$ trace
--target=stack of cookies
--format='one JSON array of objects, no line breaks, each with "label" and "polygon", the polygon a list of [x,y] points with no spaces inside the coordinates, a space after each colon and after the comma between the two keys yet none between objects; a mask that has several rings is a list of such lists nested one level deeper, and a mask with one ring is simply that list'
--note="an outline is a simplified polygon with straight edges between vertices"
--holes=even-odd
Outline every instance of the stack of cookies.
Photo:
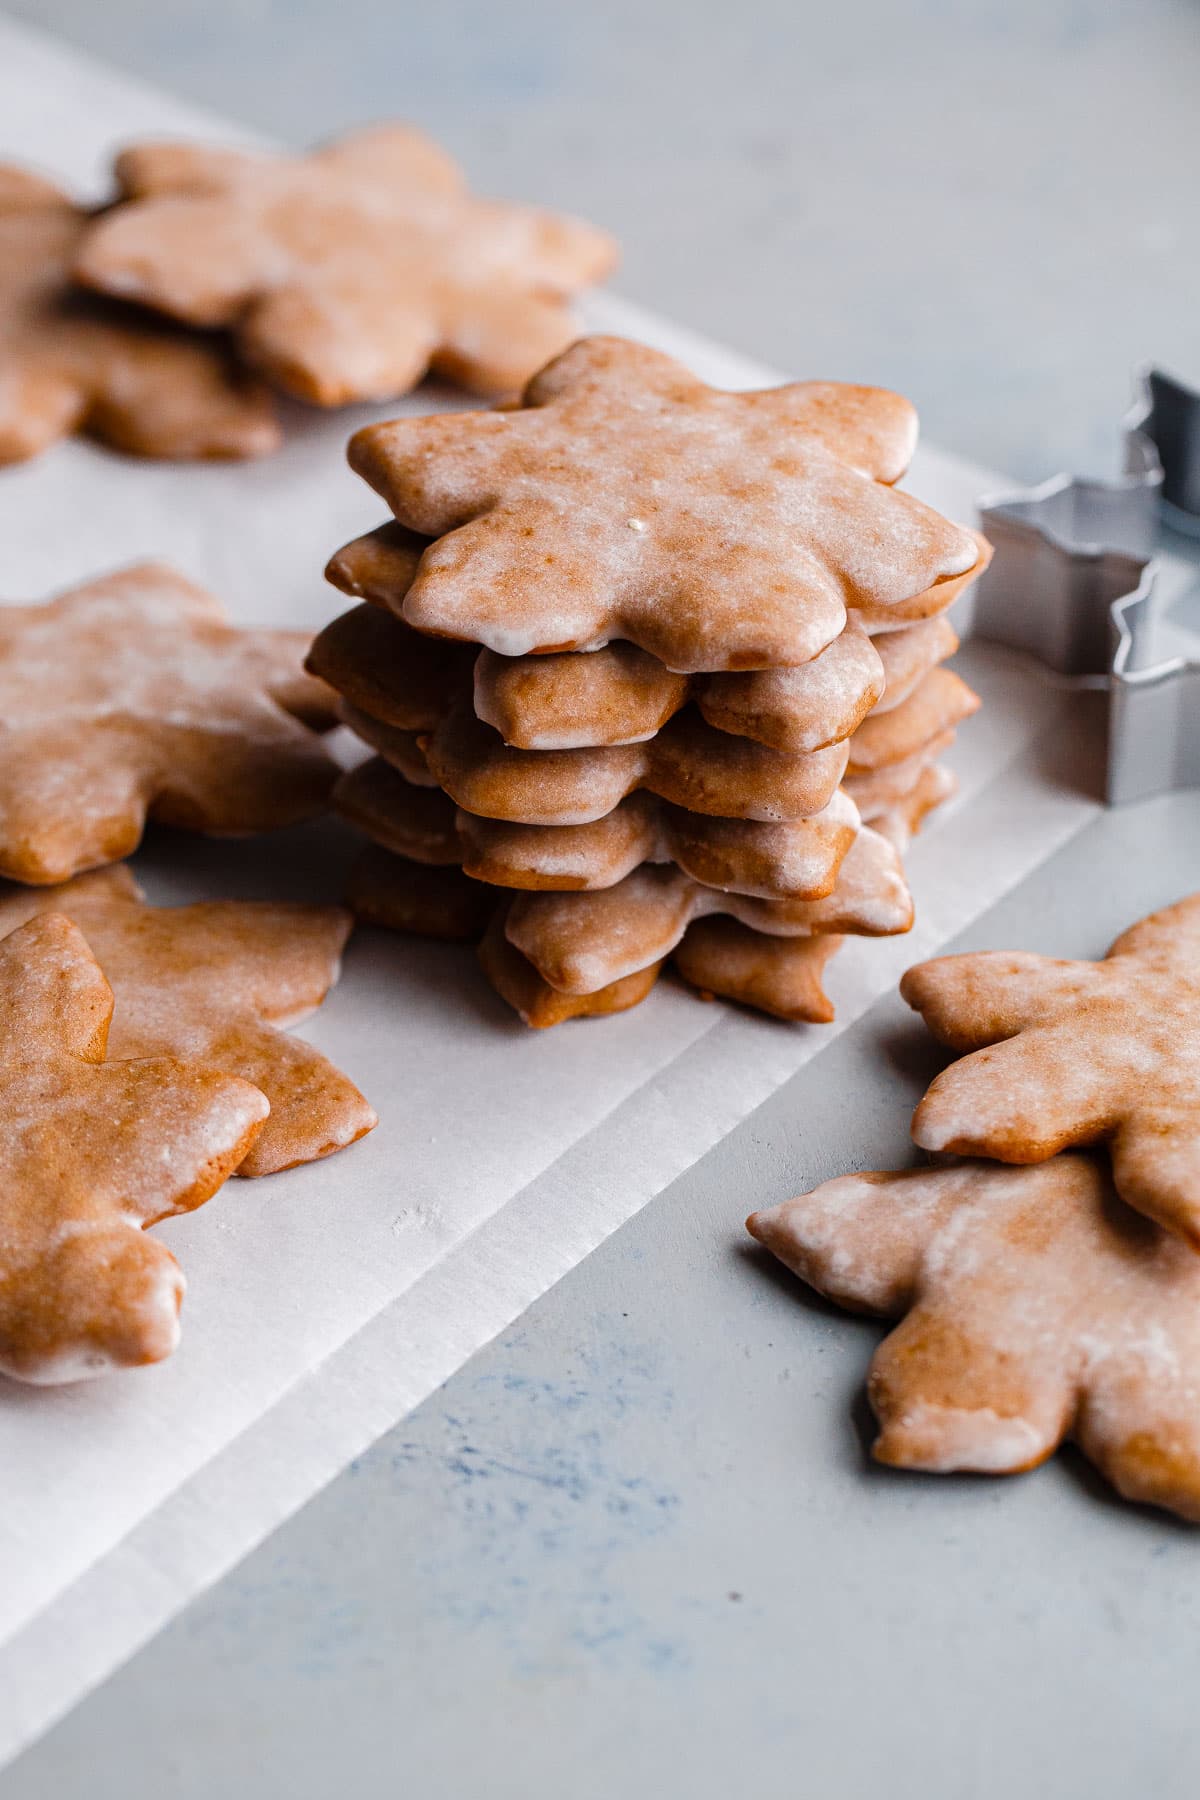
[{"label": "stack of cookies", "polygon": [[582,340],[533,379],[517,406],[370,426],[351,441],[350,462],[391,505],[394,521],[338,551],[327,572],[337,586],[365,601],[318,637],[308,666],[342,694],[343,717],[375,754],[341,782],[338,806],[376,842],[357,870],[352,905],[373,922],[445,936],[478,936],[491,982],[531,1025],[625,1009],[646,996],[668,956],[690,984],[790,1019],[830,1019],[821,971],[844,936],[906,932],[913,910],[899,855],[922,816],[953,788],[938,759],[978,699],[942,662],[957,646],[945,609],[984,565],[986,545],[893,486],[915,447],[916,416],[899,395],[835,383],[807,383],[743,395],[709,389],[667,356],[621,339]]}]

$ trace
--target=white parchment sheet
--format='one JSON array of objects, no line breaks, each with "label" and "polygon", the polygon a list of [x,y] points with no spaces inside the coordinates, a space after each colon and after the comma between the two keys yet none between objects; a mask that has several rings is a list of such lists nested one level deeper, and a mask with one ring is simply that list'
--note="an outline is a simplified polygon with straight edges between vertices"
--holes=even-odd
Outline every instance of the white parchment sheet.
[{"label": "white parchment sheet", "polygon": [[[931,953],[1088,822],[1096,808],[1061,770],[1069,702],[1001,653],[970,646],[962,665],[987,702],[955,752],[963,795],[915,846],[910,863],[920,922],[907,939],[851,944],[832,967],[838,1026],[794,1029],[698,1001],[665,981],[643,1007],[615,1020],[529,1034],[485,988],[469,951],[362,932],[351,946],[342,983],[305,1031],[361,1084],[382,1117],[378,1132],[340,1157],[263,1182],[233,1182],[202,1211],[163,1230],[189,1276],[181,1351],[164,1367],[55,1393],[0,1384],[0,1762],[48,1724],[833,1039],[917,958]],[[0,478],[0,594],[26,601],[141,556],[162,555],[217,591],[242,622],[320,624],[344,604],[320,579],[324,558],[347,537],[380,521],[380,505],[345,467],[341,447],[367,412],[295,416],[286,450],[257,466],[170,467],[130,462],[74,442]],[[0,155],[30,162],[96,195],[113,144],[145,133],[245,135],[21,29],[0,22]],[[335,824],[241,847],[160,835],[138,861],[154,898],[336,893],[352,842]],[[661,343],[718,385],[750,386],[782,378],[609,298],[589,307],[589,322]],[[924,451],[908,484],[951,515],[970,519],[976,494],[997,484],[983,472]],[[737,1231],[747,1197],[732,1197],[729,1229]],[[410,411],[450,402],[423,392]]]}]

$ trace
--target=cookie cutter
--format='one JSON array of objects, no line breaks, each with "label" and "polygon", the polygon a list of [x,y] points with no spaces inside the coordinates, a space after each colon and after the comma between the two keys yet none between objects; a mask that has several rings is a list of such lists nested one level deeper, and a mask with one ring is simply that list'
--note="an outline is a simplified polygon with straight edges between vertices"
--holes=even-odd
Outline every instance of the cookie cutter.
[{"label": "cookie cutter", "polygon": [[[1155,641],[1169,612],[1200,578],[1200,394],[1155,367],[1137,370],[1135,403],[1123,421],[1124,472],[1113,480],[1081,479],[1062,473],[1032,488],[984,497],[979,508],[983,530],[995,548],[994,561],[978,587],[973,626],[975,634],[1027,652],[1082,686],[1103,688],[1107,694],[1106,800],[1113,806],[1200,784],[1200,659],[1180,654],[1155,660]],[[1163,525],[1194,541],[1188,555],[1164,554]]]}]

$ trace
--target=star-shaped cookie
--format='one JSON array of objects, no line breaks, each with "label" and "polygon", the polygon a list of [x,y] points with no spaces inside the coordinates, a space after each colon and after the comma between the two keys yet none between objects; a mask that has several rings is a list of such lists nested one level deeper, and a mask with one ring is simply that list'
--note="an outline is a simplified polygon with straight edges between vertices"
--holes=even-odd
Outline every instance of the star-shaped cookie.
[{"label": "star-shaped cookie", "polygon": [[506,916],[506,935],[547,981],[561,992],[578,995],[592,992],[669,955],[693,922],[716,914],[729,915],[755,931],[785,937],[806,937],[824,934],[875,936],[901,935],[912,927],[913,903],[898,856],[889,842],[868,828],[858,833],[829,895],[810,901],[769,900],[705,887],[677,868],[644,865],[611,887],[594,891],[518,893]]},{"label": "star-shaped cookie", "polygon": [[236,1172],[257,1177],[321,1158],[354,1142],[375,1126],[376,1116],[355,1086],[314,1047],[279,1028],[296,1024],[319,1006],[338,976],[340,955],[351,929],[351,915],[342,908],[221,900],[161,908],[150,907],[128,868],[122,865],[86,874],[49,890],[0,885],[0,939],[33,917],[50,911],[67,915],[82,930],[114,993],[115,1011],[108,1039],[109,1056],[122,1059],[167,1057],[203,1063],[252,1082],[270,1101],[270,1116]]},{"label": "star-shaped cookie", "polygon": [[260,382],[235,369],[226,345],[72,289],[69,272],[90,217],[56,188],[18,168],[0,164],[0,465],[25,460],[71,432],[84,432],[116,448],[141,456],[184,459],[254,457],[276,449],[281,436],[270,395]]},{"label": "star-shaped cookie", "polygon": [[170,1253],[141,1228],[204,1203],[246,1156],[269,1110],[265,1097],[251,1084],[196,1063],[171,1059],[104,1061],[113,996],[80,930],[60,914],[35,917],[0,944],[0,1115],[0,1372],[17,1379],[48,1384],[99,1374],[109,1368],[155,1362],[175,1348],[184,1279]]},{"label": "star-shaped cookie", "polygon": [[968,573],[981,557],[975,538],[913,498],[889,489],[905,469],[915,443],[916,417],[906,400],[881,390],[815,381],[742,394],[712,389],[660,352],[617,338],[594,337],[578,342],[529,382],[520,409],[399,420],[362,429],[350,440],[350,464],[384,497],[402,526],[433,539],[399,608],[409,624],[436,635],[476,641],[504,656],[598,648],[615,638],[630,640],[677,672],[742,670],[807,662],[840,635],[850,607],[880,612]]},{"label": "star-shaped cookie", "polygon": [[875,1353],[869,1380],[869,1397],[881,1429],[872,1454],[889,1465],[933,1472],[1013,1473],[1033,1468],[1069,1437],[1127,1499],[1158,1505],[1200,1522],[1200,1259],[1189,1246],[1121,1205],[1102,1162],[1072,1153],[1031,1169],[972,1162],[899,1174],[859,1174],[828,1181],[811,1193],[750,1217],[749,1231],[805,1281],[847,1309],[903,1320]]},{"label": "star-shaped cookie", "polygon": [[566,299],[611,271],[617,255],[609,237],[581,221],[533,209],[473,198],[452,160],[420,132],[400,125],[385,125],[352,134],[306,156],[270,156],[170,143],[136,145],[117,158],[116,175],[126,202],[94,224],[76,260],[76,276],[90,288],[143,303],[193,325],[230,327],[246,360],[291,394],[324,406],[402,395],[432,370],[481,393],[503,393],[516,388],[577,334]]},{"label": "star-shaped cookie", "polygon": [[908,970],[900,990],[941,1042],[965,1057],[937,1078],[914,1115],[913,1139],[925,1149],[991,1157],[1010,1163],[1037,1163],[1070,1146],[1108,1142],[1116,1188],[1130,1205],[1200,1245],[1200,898],[1198,893],[1143,920],[1119,936],[1102,962],[1069,962],[1021,952],[975,953],[936,959]]},{"label": "star-shaped cookie", "polygon": [[120,859],[137,847],[147,819],[219,835],[242,835],[288,824],[321,810],[338,772],[310,725],[328,726],[334,718],[329,690],[301,671],[307,636],[295,631],[241,631],[229,623],[218,601],[166,566],[147,562],[74,589],[43,605],[0,607],[0,876],[38,885],[59,882],[84,869]]}]

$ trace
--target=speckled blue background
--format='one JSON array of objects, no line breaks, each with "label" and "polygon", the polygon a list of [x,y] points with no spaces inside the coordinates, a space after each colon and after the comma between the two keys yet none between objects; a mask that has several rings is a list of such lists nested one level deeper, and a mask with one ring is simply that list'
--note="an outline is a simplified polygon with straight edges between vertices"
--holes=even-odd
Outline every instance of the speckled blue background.
[{"label": "speckled blue background", "polygon": [[[0,1777],[3,1800],[329,1800],[618,1800],[876,1800],[1191,1800],[1200,1786],[1200,1738],[1191,1680],[1200,1621],[1200,1552],[1194,1531],[1117,1503],[1073,1454],[1015,1483],[905,1479],[866,1465],[862,1377],[876,1331],[812,1301],[738,1236],[737,1218],[826,1175],[904,1158],[906,1111],[933,1067],[929,1046],[895,997],[883,1002]],[[914,394],[931,438],[1017,475],[1110,465],[1131,362],[1150,353],[1200,377],[1200,12],[1190,0],[848,0],[828,4],[430,0],[423,7],[352,0],[19,0],[12,10],[195,98],[298,141],[374,116],[404,113],[434,129],[493,191],[578,207],[624,237],[626,292],[793,372],[882,380]],[[1128,920],[1200,883],[1200,794],[1106,815],[976,925],[961,947],[1009,942],[1056,954],[1096,954]]]}]

